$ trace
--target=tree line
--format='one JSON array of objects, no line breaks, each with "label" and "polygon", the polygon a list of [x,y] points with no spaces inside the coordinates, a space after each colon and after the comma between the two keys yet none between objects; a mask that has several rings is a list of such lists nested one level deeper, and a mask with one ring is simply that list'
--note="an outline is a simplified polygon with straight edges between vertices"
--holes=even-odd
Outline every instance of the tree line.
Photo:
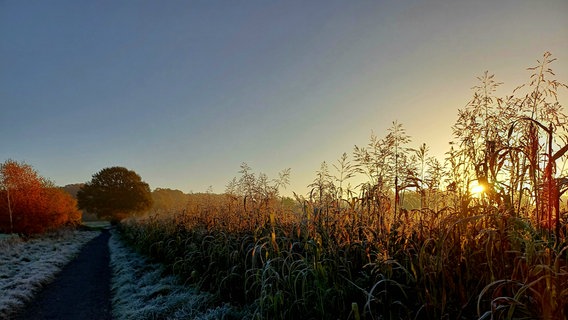
[{"label": "tree line", "polygon": [[85,218],[89,220],[108,220],[115,223],[129,216],[146,212],[150,209],[155,212],[172,212],[184,209],[195,196],[186,194],[178,190],[158,188],[151,192],[148,184],[135,172],[123,167],[113,167],[105,168],[93,175],[91,181],[84,183],[71,184],[63,187],[56,187],[53,182],[43,177],[29,164],[12,160],[8,160],[0,164],[0,233],[17,233],[25,235],[37,234],[67,226],[78,226]]}]

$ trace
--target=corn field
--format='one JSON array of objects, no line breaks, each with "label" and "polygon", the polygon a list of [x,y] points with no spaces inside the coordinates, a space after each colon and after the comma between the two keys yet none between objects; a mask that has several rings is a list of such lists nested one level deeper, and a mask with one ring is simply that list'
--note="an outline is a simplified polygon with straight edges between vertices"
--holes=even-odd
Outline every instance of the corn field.
[{"label": "corn field", "polygon": [[249,307],[253,319],[568,319],[568,244],[566,236],[568,219],[562,195],[568,188],[568,176],[564,166],[568,152],[567,118],[558,99],[567,85],[557,81],[551,67],[554,60],[548,51],[529,72],[529,81],[502,98],[496,95],[501,84],[488,71],[479,77],[471,100],[458,114],[450,148],[443,163],[430,156],[426,143],[411,149],[411,139],[400,122],[394,122],[383,138],[373,134],[365,146],[355,146],[351,155],[344,153],[334,164],[322,163],[306,195],[294,194],[294,198],[280,196],[280,189],[288,184],[290,170],[284,170],[275,180],[254,172],[245,164],[241,165],[240,176],[230,181],[223,195],[206,193],[193,198],[182,210],[155,212],[143,218],[131,219],[119,225],[123,238],[139,250],[166,265],[169,272],[204,291],[212,292],[220,301]]}]

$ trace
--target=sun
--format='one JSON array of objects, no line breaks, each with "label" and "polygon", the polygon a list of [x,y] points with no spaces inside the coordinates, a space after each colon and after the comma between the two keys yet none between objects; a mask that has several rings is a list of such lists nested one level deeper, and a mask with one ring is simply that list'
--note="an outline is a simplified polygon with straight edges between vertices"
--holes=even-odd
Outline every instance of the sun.
[{"label": "sun", "polygon": [[485,187],[482,185],[476,180],[470,183],[469,189],[472,195],[476,195],[477,196],[481,195],[485,190]]}]

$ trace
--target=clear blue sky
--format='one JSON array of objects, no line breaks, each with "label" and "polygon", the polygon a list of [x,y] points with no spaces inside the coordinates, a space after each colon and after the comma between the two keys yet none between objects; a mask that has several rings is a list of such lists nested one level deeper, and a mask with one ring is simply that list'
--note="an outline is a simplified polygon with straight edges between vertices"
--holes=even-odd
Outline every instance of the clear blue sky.
[{"label": "clear blue sky", "polygon": [[426,142],[440,159],[446,150],[457,111],[470,100],[477,76],[488,70],[503,82],[502,95],[529,79],[526,67],[534,65],[546,50],[559,60],[552,66],[561,81],[568,81],[568,1],[524,1],[184,1],[32,1],[0,0],[0,161],[11,159],[26,162],[59,185],[88,181],[101,168],[118,165],[137,171],[152,188],[165,187],[197,192],[212,186],[215,192],[222,192],[230,179],[238,175],[239,165],[245,161],[256,171],[275,177],[282,168],[292,168],[290,189],[303,194],[322,161],[333,162],[344,152],[351,153],[353,146],[366,144],[372,130],[381,136],[395,119],[402,123],[413,138],[412,147]]}]

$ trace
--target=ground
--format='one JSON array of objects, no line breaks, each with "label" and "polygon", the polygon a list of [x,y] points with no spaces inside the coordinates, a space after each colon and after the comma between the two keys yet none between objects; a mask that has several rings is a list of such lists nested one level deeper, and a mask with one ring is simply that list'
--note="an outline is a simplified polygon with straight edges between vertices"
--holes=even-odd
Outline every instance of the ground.
[{"label": "ground", "polygon": [[50,284],[33,299],[16,318],[21,320],[44,319],[111,319],[110,286],[111,270],[109,266],[109,255],[108,242],[110,235],[108,230],[103,230],[101,234],[86,244],[75,260],[65,266],[55,281]]},{"label": "ground", "polygon": [[39,319],[112,319],[120,320],[133,319],[185,319],[208,320],[224,318],[246,318],[247,310],[235,310],[230,304],[217,302],[211,294],[197,291],[194,287],[184,285],[177,277],[168,273],[163,265],[150,261],[122,242],[119,234],[114,229],[94,228],[90,226],[89,230],[97,229],[99,231],[76,231],[63,238],[40,238],[32,241],[10,240],[0,243],[0,299],[0,319],[34,320]]}]

